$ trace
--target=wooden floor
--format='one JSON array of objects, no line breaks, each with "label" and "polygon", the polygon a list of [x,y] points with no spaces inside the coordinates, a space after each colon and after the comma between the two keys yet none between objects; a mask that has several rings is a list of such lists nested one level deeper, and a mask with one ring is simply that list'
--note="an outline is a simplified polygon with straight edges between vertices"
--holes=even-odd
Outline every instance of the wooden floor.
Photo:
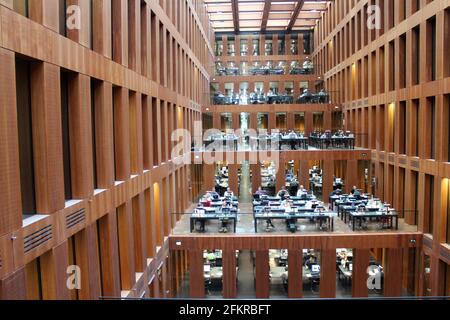
[{"label": "wooden floor", "polygon": [[[351,227],[338,217],[335,218],[334,232],[327,231],[329,230],[320,231],[315,224],[305,220],[299,220],[298,225],[298,231],[294,234],[299,235],[303,233],[314,234],[330,234],[328,233],[339,234],[372,233],[383,232],[384,234],[389,232],[394,233],[417,232],[417,226],[409,225],[404,222],[404,219],[399,219],[399,230],[378,229],[376,223],[369,224],[367,229],[356,229],[354,232]],[[255,234],[252,209],[252,205],[248,203],[244,203],[239,206],[240,213],[238,216],[236,234]],[[265,221],[261,220],[258,223],[258,234],[265,235],[269,234],[282,235],[293,234],[286,230],[286,223],[282,220],[272,220],[276,228],[267,233],[265,230]],[[183,235],[190,234],[190,214],[194,208],[194,204],[182,217],[173,230],[173,235]],[[219,234],[220,223],[217,221],[212,221],[210,222],[206,222],[206,232],[202,234]],[[233,225],[229,224],[229,229],[232,230]],[[200,234],[197,231],[192,234]],[[231,236],[235,233],[227,233]]]}]

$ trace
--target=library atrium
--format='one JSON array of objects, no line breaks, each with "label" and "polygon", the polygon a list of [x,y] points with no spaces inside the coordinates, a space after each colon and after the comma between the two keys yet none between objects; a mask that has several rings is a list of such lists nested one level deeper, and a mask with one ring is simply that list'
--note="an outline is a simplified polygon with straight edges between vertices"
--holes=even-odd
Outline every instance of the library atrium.
[{"label": "library atrium", "polygon": [[313,299],[449,297],[450,289],[450,0],[296,0],[0,0],[0,253],[0,300],[188,299]]}]

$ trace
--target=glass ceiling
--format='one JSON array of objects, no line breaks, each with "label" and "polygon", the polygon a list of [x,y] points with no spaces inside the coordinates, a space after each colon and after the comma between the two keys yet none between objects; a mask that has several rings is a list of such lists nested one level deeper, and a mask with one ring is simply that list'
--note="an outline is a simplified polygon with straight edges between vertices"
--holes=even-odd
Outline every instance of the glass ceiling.
[{"label": "glass ceiling", "polygon": [[309,30],[316,25],[316,20],[320,18],[323,11],[327,10],[327,5],[330,1],[301,0],[293,1],[271,0],[204,0],[215,32],[241,32],[290,31]]}]

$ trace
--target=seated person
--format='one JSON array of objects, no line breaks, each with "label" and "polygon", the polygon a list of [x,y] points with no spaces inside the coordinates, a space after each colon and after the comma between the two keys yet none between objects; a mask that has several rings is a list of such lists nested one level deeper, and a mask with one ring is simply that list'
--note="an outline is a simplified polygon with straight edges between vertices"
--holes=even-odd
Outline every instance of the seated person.
[{"label": "seated person", "polygon": [[290,196],[288,191],[286,190],[286,186],[283,186],[281,190],[278,192],[277,197],[280,197],[282,201],[283,200],[284,200]]},{"label": "seated person", "polygon": [[281,203],[281,207],[285,209],[287,211],[291,209],[291,201],[287,199],[283,200]]},{"label": "seated person", "polygon": [[224,197],[227,198],[233,198],[234,196],[234,194],[232,190],[230,189],[232,188],[227,188],[227,189],[224,194]]},{"label": "seated person", "polygon": [[306,261],[305,266],[310,270],[311,270],[311,266],[315,264],[317,264],[317,260],[315,256],[315,255],[310,254],[309,259]]},{"label": "seated person", "polygon": [[337,195],[342,195],[342,190],[339,188],[335,189],[330,195],[332,196]]},{"label": "seated person", "polygon": [[266,191],[265,191],[260,187],[259,187],[255,194],[260,196],[260,197],[268,194],[267,193]]},{"label": "seated person", "polygon": [[301,185],[298,190],[297,193],[297,197],[302,197],[303,195],[307,195],[308,193],[308,191],[303,187],[305,186]]},{"label": "seated person", "polygon": [[210,193],[207,193],[203,199],[201,200],[201,204],[205,207],[211,207],[212,205],[212,197]]},{"label": "seated person", "polygon": [[275,228],[271,219],[267,219],[266,221],[267,225],[266,228],[266,232],[269,232],[270,230]]},{"label": "seated person", "polygon": [[352,189],[351,193],[355,198],[359,200],[361,198],[361,194],[359,190],[358,190],[356,186],[355,185]]},{"label": "seated person", "polygon": [[[219,230],[220,233],[227,233],[228,231],[228,218],[226,217],[220,219],[221,223],[221,227]],[[229,214],[231,210],[231,203],[225,202],[224,202],[221,209],[223,214]]]}]

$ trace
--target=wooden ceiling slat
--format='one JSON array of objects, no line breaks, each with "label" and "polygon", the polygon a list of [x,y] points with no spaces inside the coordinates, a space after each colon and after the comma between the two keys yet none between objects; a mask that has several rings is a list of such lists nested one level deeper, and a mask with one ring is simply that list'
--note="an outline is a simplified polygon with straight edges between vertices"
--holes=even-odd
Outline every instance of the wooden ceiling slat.
[{"label": "wooden ceiling slat", "polygon": [[305,0],[299,0],[297,4],[291,19],[288,26],[286,30],[288,32],[292,31],[292,29],[294,26],[299,14],[303,7]]},{"label": "wooden ceiling slat", "polygon": [[265,3],[263,15],[261,27],[261,31],[264,32],[266,31],[267,27],[268,20],[271,7],[271,0],[265,0]]},{"label": "wooden ceiling slat", "polygon": [[240,28],[239,23],[239,15],[238,0],[231,0],[233,17],[234,25],[235,32],[238,33]]}]

